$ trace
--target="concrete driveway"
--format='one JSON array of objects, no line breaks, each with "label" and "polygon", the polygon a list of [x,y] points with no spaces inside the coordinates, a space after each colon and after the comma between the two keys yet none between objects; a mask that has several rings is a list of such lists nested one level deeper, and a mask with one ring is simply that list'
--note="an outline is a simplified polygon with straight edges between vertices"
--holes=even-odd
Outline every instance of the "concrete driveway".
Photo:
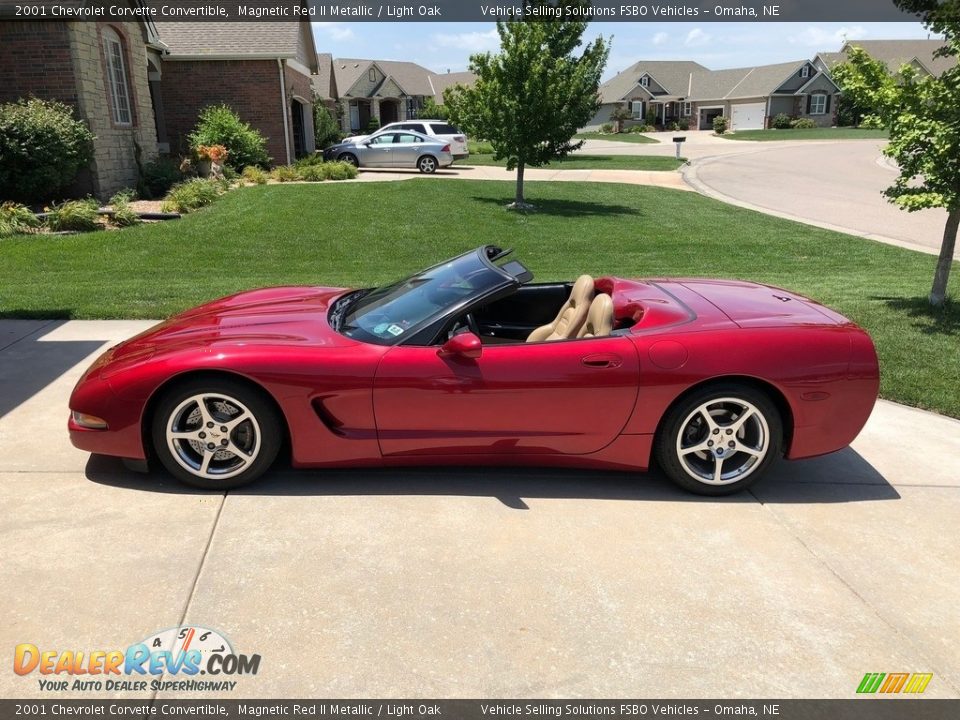
[{"label": "concrete driveway", "polygon": [[[67,397],[79,374],[103,347],[145,328],[150,323],[0,321],[0,583],[2,587],[0,645],[8,653],[20,642],[63,651],[124,648],[162,629],[190,623],[219,629],[241,653],[262,655],[259,675],[239,678],[232,697],[685,697],[852,697],[865,672],[933,672],[927,697],[960,697],[959,603],[960,423],[882,401],[852,449],[821,459],[783,464],[751,493],[717,501],[678,492],[658,474],[462,469],[300,472],[278,469],[248,489],[227,494],[189,490],[160,475],[142,476],[70,448],[65,431]],[[0,674],[0,697],[41,697],[36,675],[14,676],[8,654]],[[151,693],[101,691],[94,696],[145,696]]]}]

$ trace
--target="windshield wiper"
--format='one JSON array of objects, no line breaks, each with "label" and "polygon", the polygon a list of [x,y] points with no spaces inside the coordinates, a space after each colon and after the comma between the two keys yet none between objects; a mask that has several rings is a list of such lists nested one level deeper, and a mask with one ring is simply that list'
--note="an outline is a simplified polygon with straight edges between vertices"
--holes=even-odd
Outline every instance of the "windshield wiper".
[{"label": "windshield wiper", "polygon": [[346,294],[337,300],[330,312],[329,320],[331,325],[336,331],[340,331],[342,327],[343,321],[348,312],[357,301],[370,292],[370,289],[362,289]]}]

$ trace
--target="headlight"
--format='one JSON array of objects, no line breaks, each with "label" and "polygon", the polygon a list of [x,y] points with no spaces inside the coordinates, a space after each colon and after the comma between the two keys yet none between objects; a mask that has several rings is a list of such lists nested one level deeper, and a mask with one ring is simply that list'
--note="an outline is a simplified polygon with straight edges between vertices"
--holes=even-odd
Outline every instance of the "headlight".
[{"label": "headlight", "polygon": [[88,429],[103,430],[107,429],[108,426],[106,421],[98,417],[88,414],[75,411],[72,411],[72,418],[74,423],[79,426]]}]

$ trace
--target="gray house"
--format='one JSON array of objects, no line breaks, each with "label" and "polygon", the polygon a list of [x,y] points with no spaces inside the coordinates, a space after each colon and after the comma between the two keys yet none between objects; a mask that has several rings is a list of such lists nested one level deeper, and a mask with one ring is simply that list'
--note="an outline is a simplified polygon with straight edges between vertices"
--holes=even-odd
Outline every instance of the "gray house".
[{"label": "gray house", "polygon": [[795,118],[806,117],[823,126],[834,125],[838,91],[828,72],[817,67],[814,61],[801,60],[780,64],[718,70],[711,70],[697,63],[688,61],[640,61],[600,86],[601,108],[585,129],[598,129],[609,120],[614,109],[619,106],[628,108],[635,122],[643,122],[651,108],[659,126],[668,127],[674,122],[687,121],[692,129],[711,129],[714,117],[721,115],[729,117],[732,130],[760,129],[769,127],[771,119],[782,112]]},{"label": "gray house", "polygon": [[860,47],[875,59],[883,61],[891,72],[897,73],[902,65],[909,64],[923,74],[938,76],[956,64],[956,58],[935,56],[936,52],[946,44],[940,39],[918,40],[859,40],[847,42],[839,52],[820,52],[813,62],[820,71],[829,72],[835,64],[846,61],[850,47]]}]

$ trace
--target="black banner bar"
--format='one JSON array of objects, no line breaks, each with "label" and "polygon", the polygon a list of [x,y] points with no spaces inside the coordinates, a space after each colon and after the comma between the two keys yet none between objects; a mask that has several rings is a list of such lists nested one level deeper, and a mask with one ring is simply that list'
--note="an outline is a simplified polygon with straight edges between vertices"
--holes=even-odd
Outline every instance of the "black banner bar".
[{"label": "black banner bar", "polygon": [[559,18],[612,22],[841,22],[917,21],[917,17],[902,12],[889,0],[706,0],[646,2],[634,0],[594,0],[588,8],[529,8],[520,0],[124,0],[0,0],[0,19],[72,21],[98,21],[148,18],[156,22],[185,21],[292,21],[305,19],[320,22],[489,22],[517,17],[546,21]]},{"label": "black banner bar", "polygon": [[149,718],[216,718],[220,720],[285,717],[318,720],[342,720],[346,718],[382,718],[386,720],[429,720],[439,718],[455,720],[563,718],[567,720],[641,720],[647,718],[699,718],[756,717],[783,720],[952,720],[960,716],[960,700],[931,700],[872,696],[848,700],[552,700],[340,700],[336,699],[276,700],[263,699],[251,700],[0,700],[0,718],[11,720],[19,718],[127,718],[133,720]]}]

